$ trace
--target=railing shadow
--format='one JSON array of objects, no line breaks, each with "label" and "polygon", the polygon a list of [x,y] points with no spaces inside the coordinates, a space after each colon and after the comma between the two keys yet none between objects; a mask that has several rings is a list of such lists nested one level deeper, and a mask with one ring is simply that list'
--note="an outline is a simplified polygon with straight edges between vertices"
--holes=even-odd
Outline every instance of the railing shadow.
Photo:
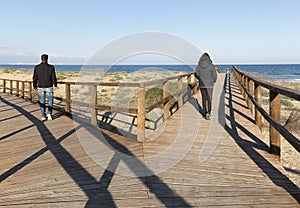
[{"label": "railing shadow", "polygon": [[[232,100],[232,103],[234,103],[242,107],[242,108],[246,108],[245,109],[249,107],[247,106],[246,105],[241,103],[234,100]],[[225,107],[230,107],[228,105]],[[226,98],[228,99],[227,96]]]},{"label": "railing shadow", "polygon": [[[79,128],[83,128],[81,124],[77,127],[69,131],[59,138],[55,138],[46,125],[30,113],[25,110],[21,107],[2,98],[0,98],[3,103],[16,109],[18,112],[22,114],[35,125],[40,135],[46,146],[7,171],[0,175],[0,183],[12,175],[20,170],[33,161],[38,158],[46,152],[50,151],[60,165],[80,188],[88,198],[88,200],[85,207],[117,207],[110,192],[108,189],[111,181],[114,175],[114,172],[108,170],[115,170],[117,167],[120,161],[119,157],[113,157],[110,161],[107,168],[104,172],[99,180],[93,177],[60,143],[76,132]],[[143,163],[137,158],[134,155],[129,149],[112,138],[103,132],[106,142],[116,150],[131,156],[135,163],[124,161],[129,168],[134,172],[136,165],[140,165],[144,170],[147,173],[159,183],[163,190],[169,191],[177,199],[172,198],[168,198],[161,196],[159,191],[147,182],[149,177],[141,177],[137,175],[140,173],[135,173],[138,179],[148,188],[151,193],[155,194],[158,199],[167,207],[174,205],[174,199],[177,205],[183,207],[192,207],[182,197],[177,194],[157,176]],[[92,134],[96,131],[100,130],[96,127],[93,126],[84,124],[85,129]]]},{"label": "railing shadow", "polygon": [[[128,126],[128,133],[132,133],[133,128],[138,126],[137,125],[136,123],[137,121],[137,115],[135,115],[127,113],[122,112],[106,111],[106,112],[102,114],[97,114],[102,118],[98,120],[98,124],[99,124],[101,128],[105,128],[107,125],[108,127],[113,126],[112,123],[113,122],[117,122],[122,123]],[[156,118],[151,119],[147,118],[145,119],[148,124],[149,122],[149,125],[145,127],[147,129],[155,131],[159,125],[160,121],[161,123],[163,119],[163,115],[161,115]],[[126,118],[130,118],[127,120],[118,118],[118,114],[120,116],[125,116]]]},{"label": "railing shadow", "polygon": [[[126,136],[129,139],[133,139],[131,140],[136,141],[137,139],[136,131],[137,127],[137,115],[122,112],[106,111],[106,112],[98,114],[98,117],[97,124],[99,128],[107,130],[111,132],[122,136]],[[162,114],[157,117],[158,118],[152,119],[146,118],[145,120],[148,125],[144,128],[147,130],[151,132],[155,131],[164,120],[164,115]],[[77,114],[73,114],[72,117],[77,121],[88,124],[90,123],[90,118],[86,116],[81,116]],[[118,117],[122,115],[122,118]]]},{"label": "railing shadow", "polygon": [[[114,174],[110,170],[116,170],[117,166],[120,161],[119,153],[125,154],[130,157],[130,160],[122,160],[130,169],[136,176],[144,185],[144,186],[148,188],[150,192],[156,195],[156,196],[161,202],[166,207],[174,206],[174,200],[176,200],[176,206],[181,207],[191,207],[191,205],[187,203],[184,199],[176,193],[165,183],[157,176],[139,159],[125,146],[119,142],[109,135],[102,131],[101,133],[104,137],[104,140],[99,139],[102,143],[115,151],[115,153],[108,165],[105,172],[102,176],[100,180],[108,181],[106,177],[105,179],[105,174],[109,177]],[[111,199],[105,199],[98,197],[88,201],[87,206],[88,207],[93,205],[95,201],[101,202],[103,206],[107,204],[105,203]],[[90,134],[94,135],[94,137],[98,137],[98,133],[99,129],[88,124],[85,128]],[[161,190],[165,190],[170,193],[171,193],[172,197],[168,198],[161,196],[159,189],[157,189],[158,183],[161,188]],[[148,182],[150,178],[155,181],[155,186]],[[140,176],[141,172],[148,175],[150,176]]]},{"label": "railing shadow", "polygon": [[[123,136],[123,135],[133,140],[137,140],[137,136],[134,132],[134,128],[137,128],[137,116],[129,113],[121,112],[117,112],[112,110],[110,111],[106,111],[102,113],[97,113],[98,119],[98,127],[108,130],[112,132]],[[151,118],[151,119],[146,116],[145,120],[146,124],[145,129],[152,132],[158,129],[158,128],[165,120],[164,114],[161,109],[161,114],[155,118]],[[192,97],[192,86],[188,86],[187,92],[183,93],[183,103],[190,102],[200,113],[204,114],[202,107],[198,103],[197,99]],[[180,109],[177,99],[170,107],[169,111],[170,117]],[[125,128],[120,128],[118,125],[112,124],[117,122],[122,123],[128,127]],[[80,120],[89,123],[89,117],[88,117],[81,116]],[[124,115],[129,119],[120,119],[117,115]],[[76,117],[76,114],[72,115]]]},{"label": "railing shadow", "polygon": [[1,141],[10,137],[16,134],[20,133],[29,129],[35,126],[35,124],[33,124],[26,126],[26,127],[18,129],[4,136],[0,137],[0,141]]},{"label": "railing shadow", "polygon": [[[267,152],[269,147],[244,127],[235,120],[235,113],[237,113],[236,109],[233,106],[233,95],[231,89],[232,85],[230,77],[228,83],[228,99],[229,103],[227,107],[229,108],[229,117],[226,118],[229,119],[231,127],[226,124],[225,129],[239,146],[252,160],[269,178],[274,184],[280,187],[285,190],[295,199],[300,203],[300,193],[299,189],[288,177],[283,174],[267,160],[256,150],[258,149],[263,150]],[[240,130],[254,141],[249,141],[243,138],[237,131]],[[247,118],[245,115],[244,117],[246,120]],[[240,113],[242,112],[237,112]]]},{"label": "railing shadow", "polygon": [[[0,112],[4,112],[7,111],[12,110],[15,108],[11,108],[2,110],[0,109]],[[27,104],[21,107],[25,107],[33,105],[33,103],[28,103],[30,104]],[[18,103],[23,103],[27,101],[22,101],[24,102],[20,102]],[[3,105],[2,107],[4,107]],[[1,98],[1,97],[0,96],[0,98]],[[5,106],[6,106],[6,105],[5,104]],[[0,107],[1,108],[1,105]]]},{"label": "railing shadow", "polygon": [[[99,192],[106,199],[111,199],[109,204],[106,206],[112,207],[116,207],[108,190],[96,179],[61,145],[62,141],[72,134],[76,133],[76,129],[73,129],[60,138],[56,139],[44,123],[26,111],[22,108],[1,98],[1,101],[6,104],[13,107],[18,111],[23,114],[26,118],[36,125],[38,131],[46,145],[45,147],[35,153],[31,156],[27,158],[23,161],[0,176],[0,182],[6,179],[10,176],[18,171],[36,159],[47,151],[50,151],[59,163],[78,186],[82,189],[89,199],[94,198]],[[93,188],[88,188],[87,184],[94,185]]]},{"label": "railing shadow", "polygon": [[296,170],[293,169],[288,167],[284,167],[286,171],[287,171],[294,174],[300,175],[300,171]]}]

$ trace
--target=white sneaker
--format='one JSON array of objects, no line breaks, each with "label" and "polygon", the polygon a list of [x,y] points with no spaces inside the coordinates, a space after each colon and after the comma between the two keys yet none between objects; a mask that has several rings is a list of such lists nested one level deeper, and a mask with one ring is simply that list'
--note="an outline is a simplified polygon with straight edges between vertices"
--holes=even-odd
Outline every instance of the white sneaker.
[{"label": "white sneaker", "polygon": [[43,116],[41,119],[43,121],[47,120],[45,119],[47,118]]},{"label": "white sneaker", "polygon": [[52,118],[51,114],[47,114],[47,118],[48,120],[52,120]]},{"label": "white sneaker", "polygon": [[205,117],[206,120],[210,120],[210,114],[208,112]]}]

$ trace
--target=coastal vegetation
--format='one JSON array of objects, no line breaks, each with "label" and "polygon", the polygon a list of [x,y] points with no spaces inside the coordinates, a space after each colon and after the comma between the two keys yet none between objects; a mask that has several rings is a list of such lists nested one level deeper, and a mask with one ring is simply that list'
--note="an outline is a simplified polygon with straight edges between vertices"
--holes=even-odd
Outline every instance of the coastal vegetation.
[{"label": "coastal vegetation", "polygon": [[[280,124],[293,134],[296,138],[300,139],[300,102],[291,98],[281,95],[280,98],[281,109],[280,110]],[[300,156],[299,152],[292,147],[285,139],[281,139],[281,162],[287,171],[290,178],[300,187],[300,182],[299,175],[296,173],[300,172]],[[273,79],[269,77],[260,75],[258,76],[256,75],[257,78],[266,82],[292,89],[299,90],[300,88],[300,82],[294,82],[286,80]],[[269,90],[262,88],[262,106],[265,111],[269,112]],[[262,132],[264,137],[264,141],[268,144],[269,138],[269,123],[263,119],[263,127]]]}]

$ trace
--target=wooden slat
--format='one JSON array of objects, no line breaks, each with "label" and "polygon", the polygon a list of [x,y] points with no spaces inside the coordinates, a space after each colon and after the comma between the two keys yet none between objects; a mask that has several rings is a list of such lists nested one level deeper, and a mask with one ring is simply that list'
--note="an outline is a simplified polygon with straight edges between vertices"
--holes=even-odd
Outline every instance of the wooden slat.
[{"label": "wooden slat", "polygon": [[[24,102],[19,98],[2,93],[0,95],[0,139],[0,156],[1,160],[0,173],[0,206],[13,207],[218,207],[222,206],[233,207],[299,207],[300,189],[288,179],[285,171],[275,157],[267,152],[267,145],[260,140],[261,134],[257,126],[253,124],[253,118],[240,94],[231,88],[237,88],[231,80],[227,87],[224,112],[227,116],[225,125],[215,148],[205,162],[199,162],[199,154],[207,143],[206,138],[211,134],[210,129],[216,130],[215,116],[219,109],[213,109],[212,120],[208,121],[203,119],[193,102],[195,98],[201,104],[201,97],[198,93],[169,119],[154,132],[147,137],[148,141],[144,143],[138,143],[107,129],[101,129],[101,135],[97,133],[99,129],[61,115],[55,111],[53,121],[40,122],[39,105]],[[188,143],[192,143],[185,155],[164,171],[156,171],[152,168],[162,169],[170,164],[186,147]],[[114,154],[119,153],[129,156],[126,161]],[[96,155],[108,163],[104,165],[95,160]],[[93,153],[88,151],[86,145],[94,149]],[[103,147],[108,147],[112,153],[104,151]],[[130,172],[128,176],[121,175]]]}]

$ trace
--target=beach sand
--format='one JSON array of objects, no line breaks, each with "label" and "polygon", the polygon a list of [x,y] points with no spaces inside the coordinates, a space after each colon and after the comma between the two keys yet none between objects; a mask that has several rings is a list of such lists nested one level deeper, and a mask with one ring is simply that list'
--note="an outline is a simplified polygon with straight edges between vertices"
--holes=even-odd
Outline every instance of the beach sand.
[{"label": "beach sand", "polygon": [[[63,81],[74,82],[78,81],[113,82],[137,82],[184,74],[184,72],[179,72],[165,71],[161,72],[153,71],[145,71],[141,72],[137,71],[132,73],[121,72],[111,73],[104,76],[99,74],[90,75],[80,74],[77,72],[57,72],[58,81]],[[121,89],[117,87],[98,87],[98,104],[107,105],[123,105],[128,108],[130,105],[134,105],[132,101],[135,97],[136,89],[126,88]],[[108,124],[111,126],[115,126],[119,132],[129,137],[134,137],[137,131],[133,128],[133,124],[136,120],[134,115],[123,113],[119,113],[112,111],[98,111],[103,122],[103,124]],[[282,137],[281,161],[288,173],[290,178],[296,185],[300,187],[300,154]],[[20,70],[0,69],[0,78],[32,81],[32,70]],[[285,102],[282,102],[281,111],[281,124],[284,126],[292,111],[300,111],[300,102],[285,98]],[[162,117],[163,113],[162,109],[156,108],[147,115],[148,122],[147,125],[146,135],[152,133],[156,126],[163,123]],[[81,86],[79,87],[71,87],[72,95],[71,99],[83,101],[87,101],[91,89],[87,86]],[[269,123],[263,120],[263,139],[266,144],[269,144]],[[268,91],[264,89],[263,96],[263,107],[268,113]],[[291,88],[300,89],[300,83],[280,82],[279,85],[284,86],[290,86]],[[64,85],[59,85],[59,88],[55,92],[55,96],[63,97],[65,90]],[[89,111],[87,108],[73,108],[72,112]],[[299,139],[300,137],[299,128],[297,132],[291,132]],[[61,103],[57,102],[55,103],[62,108]],[[157,88],[161,88],[161,86],[157,86]],[[120,100],[124,100],[123,104]]]}]

